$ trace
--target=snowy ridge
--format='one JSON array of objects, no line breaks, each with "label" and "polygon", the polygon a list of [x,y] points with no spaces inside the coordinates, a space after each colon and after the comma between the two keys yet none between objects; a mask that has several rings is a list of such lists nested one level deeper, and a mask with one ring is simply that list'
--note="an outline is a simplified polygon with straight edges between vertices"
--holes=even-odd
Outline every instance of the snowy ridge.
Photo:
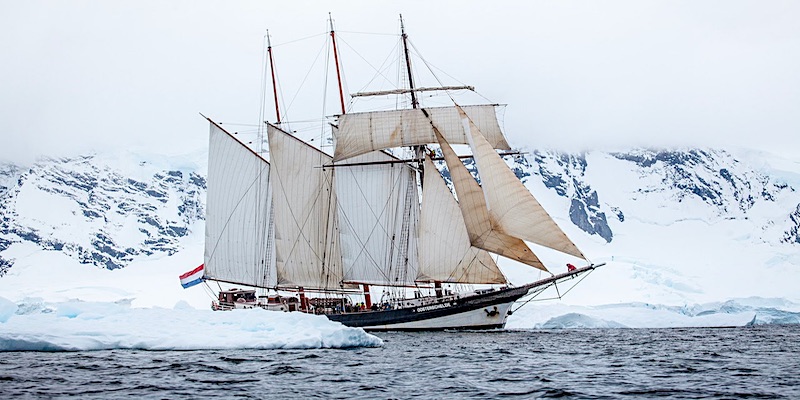
[{"label": "snowy ridge", "polygon": [[[754,169],[725,151],[705,149],[667,150],[636,149],[627,152],[570,154],[535,151],[533,158],[537,165],[533,173],[539,175],[544,185],[561,196],[570,199],[569,215],[571,222],[587,233],[600,236],[609,243],[614,237],[605,215],[612,215],[622,224],[625,220],[624,208],[636,211],[642,203],[657,202],[661,208],[676,208],[684,215],[667,222],[694,217],[713,222],[719,219],[748,219],[751,211],[759,205],[778,202],[780,198],[789,196],[798,199],[794,189],[784,182]],[[630,200],[640,204],[618,204],[605,197],[606,192],[613,195],[624,194]],[[608,185],[599,192],[593,186],[594,180],[606,185],[609,171],[619,185],[615,188]],[[792,211],[782,208],[782,214],[774,217],[785,217]],[[765,227],[775,220],[759,220]],[[797,227],[795,223],[786,233]],[[613,159],[624,162],[615,164]],[[652,212],[657,216],[664,213]]]},{"label": "snowy ridge", "polygon": [[778,192],[787,189],[788,185],[773,182],[766,176],[750,169],[726,152],[717,150],[690,149],[685,151],[662,151],[644,150],[626,153],[613,153],[615,157],[635,163],[642,172],[656,173],[663,176],[662,185],[642,188],[638,192],[643,193],[673,188],[677,200],[682,201],[689,196],[696,196],[706,203],[717,207],[720,216],[735,216],[742,215],[752,208],[757,200],[773,201]]}]

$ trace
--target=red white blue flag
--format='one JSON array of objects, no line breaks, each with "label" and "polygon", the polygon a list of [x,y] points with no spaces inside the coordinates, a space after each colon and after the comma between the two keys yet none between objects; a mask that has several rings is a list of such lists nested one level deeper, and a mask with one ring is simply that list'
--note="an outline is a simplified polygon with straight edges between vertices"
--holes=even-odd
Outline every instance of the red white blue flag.
[{"label": "red white blue flag", "polygon": [[184,289],[198,284],[202,282],[203,280],[204,264],[202,264],[191,271],[185,273],[180,276],[180,280],[181,284]]}]

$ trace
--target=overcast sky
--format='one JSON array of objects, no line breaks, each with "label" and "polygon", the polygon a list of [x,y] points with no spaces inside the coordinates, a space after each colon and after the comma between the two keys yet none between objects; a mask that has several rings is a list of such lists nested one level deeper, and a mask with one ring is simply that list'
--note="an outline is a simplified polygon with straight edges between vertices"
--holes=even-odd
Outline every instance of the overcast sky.
[{"label": "overcast sky", "polygon": [[[296,119],[321,117],[321,91],[290,101],[324,44],[328,12],[332,12],[339,34],[348,92],[360,90],[373,77],[364,60],[380,66],[398,40],[393,35],[365,35],[354,32],[398,34],[398,13],[402,13],[413,44],[428,62],[452,76],[444,84],[467,83],[492,102],[507,104],[503,123],[513,145],[540,148],[584,149],[690,145],[752,147],[800,158],[800,1],[489,1],[315,2],[291,1],[0,1],[0,118],[0,160],[27,161],[39,155],[65,155],[130,147],[171,154],[194,151],[206,146],[208,126],[197,113],[228,123],[257,123],[259,116],[264,35],[269,28],[275,48],[284,105],[291,103],[290,115]],[[325,78],[312,70],[304,88]],[[334,103],[323,111],[333,115],[338,109]],[[270,103],[266,118],[275,120]],[[282,44],[312,35],[311,40]]]}]

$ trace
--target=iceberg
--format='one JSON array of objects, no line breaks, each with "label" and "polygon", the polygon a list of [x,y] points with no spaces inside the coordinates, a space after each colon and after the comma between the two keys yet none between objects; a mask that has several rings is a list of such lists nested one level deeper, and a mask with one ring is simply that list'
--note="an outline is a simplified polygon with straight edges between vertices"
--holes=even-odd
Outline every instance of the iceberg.
[{"label": "iceberg", "polygon": [[350,328],[321,316],[298,313],[287,313],[257,309],[220,312],[193,309],[179,302],[174,309],[156,308],[131,308],[127,302],[112,303],[70,301],[51,304],[17,304],[0,297],[0,351],[76,351],[122,349],[161,350],[258,349],[302,349],[325,348],[380,347],[383,343],[381,339],[358,328]]},{"label": "iceberg", "polygon": [[570,313],[553,318],[541,325],[540,328],[545,329],[565,329],[588,328],[626,328],[626,326],[612,321],[608,321],[577,313]]},{"label": "iceberg", "polygon": [[535,307],[525,307],[514,313],[507,326],[511,329],[560,329],[583,328],[663,328],[686,327],[740,327],[754,325],[800,324],[800,305],[783,298],[770,298],[750,297],[719,302],[686,305],[668,305],[636,302],[588,306],[571,305],[560,303],[540,304]]},{"label": "iceberg", "polygon": [[11,316],[15,314],[18,308],[16,304],[4,298],[0,297],[0,323],[6,322]]}]

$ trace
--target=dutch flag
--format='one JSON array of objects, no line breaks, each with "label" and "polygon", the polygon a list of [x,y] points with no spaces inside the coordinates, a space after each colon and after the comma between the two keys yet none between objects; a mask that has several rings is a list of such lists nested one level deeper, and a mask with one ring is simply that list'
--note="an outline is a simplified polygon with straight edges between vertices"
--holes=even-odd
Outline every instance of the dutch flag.
[{"label": "dutch flag", "polygon": [[202,264],[191,271],[185,273],[180,276],[180,280],[181,284],[184,289],[193,286],[202,282],[203,280],[203,276],[204,264]]}]

